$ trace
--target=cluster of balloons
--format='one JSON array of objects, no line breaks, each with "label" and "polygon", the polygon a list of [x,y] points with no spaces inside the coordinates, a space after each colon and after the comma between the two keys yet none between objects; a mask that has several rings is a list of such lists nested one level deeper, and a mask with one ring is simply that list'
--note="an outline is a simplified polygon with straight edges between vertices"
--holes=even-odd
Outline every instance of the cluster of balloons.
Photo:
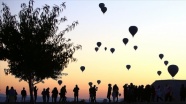
[{"label": "cluster of balloons", "polygon": [[[95,48],[96,53],[97,52],[101,46],[103,44],[101,42],[97,42],[97,46]],[[110,48],[111,53],[114,53],[115,49],[116,48]],[[107,47],[104,47],[105,52],[107,49]]]},{"label": "cluster of balloons", "polygon": [[104,14],[107,10],[107,6],[106,8],[104,3],[100,3],[99,6],[101,10],[103,13]]},{"label": "cluster of balloons", "polygon": [[[168,67],[168,71],[169,73],[172,77],[172,78],[178,73],[179,69],[177,65],[171,64],[173,65],[169,65]],[[164,54],[160,53],[162,54],[159,54],[159,58],[162,60],[164,58]],[[165,66],[167,66],[169,62],[166,60],[164,62]],[[160,76],[162,72],[161,71],[157,71],[157,74]]]},{"label": "cluster of balloons", "polygon": [[[97,80],[97,81],[98,86],[101,82],[101,80]],[[91,85],[94,83],[90,82],[88,84],[89,86],[93,86]]]},{"label": "cluster of balloons", "polygon": [[[134,38],[135,33],[136,34],[138,30],[138,28],[136,26],[130,26],[129,29],[129,31]],[[126,46],[129,41],[129,39],[127,38],[123,38],[123,42]],[[136,44],[133,48],[136,50],[137,50],[138,46]]]}]

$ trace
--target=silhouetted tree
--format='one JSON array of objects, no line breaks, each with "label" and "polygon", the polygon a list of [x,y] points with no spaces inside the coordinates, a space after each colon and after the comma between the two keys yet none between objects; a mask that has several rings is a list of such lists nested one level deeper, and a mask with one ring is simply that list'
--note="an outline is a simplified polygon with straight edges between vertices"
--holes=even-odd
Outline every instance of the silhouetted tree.
[{"label": "silhouetted tree", "polygon": [[21,9],[17,17],[16,15],[12,15],[9,8],[6,4],[2,3],[2,8],[0,20],[0,59],[8,62],[9,68],[5,70],[5,74],[11,74],[20,79],[28,82],[29,86],[30,94],[31,98],[30,101],[33,102],[33,85],[43,81],[44,79],[51,78],[55,80],[61,77],[63,69],[67,67],[70,61],[73,62],[78,60],[72,56],[76,50],[81,49],[81,45],[74,45],[70,39],[64,38],[64,34],[72,30],[78,23],[78,21],[73,22],[72,24],[67,26],[64,30],[58,32],[58,28],[59,24],[67,20],[66,17],[61,18],[59,17],[61,13],[66,7],[65,2],[60,5],[55,5],[52,7],[46,5],[41,8],[33,8],[33,0],[30,0],[28,6],[24,3],[21,4]]}]

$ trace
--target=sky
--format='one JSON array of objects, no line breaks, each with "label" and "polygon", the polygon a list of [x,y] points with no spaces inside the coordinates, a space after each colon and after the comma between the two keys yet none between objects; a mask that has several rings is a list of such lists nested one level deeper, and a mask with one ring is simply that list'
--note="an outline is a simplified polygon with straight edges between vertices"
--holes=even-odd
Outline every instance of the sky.
[{"label": "sky", "polygon": [[[74,55],[79,61],[71,63],[64,69],[63,73],[68,73],[68,76],[62,76],[62,86],[58,85],[57,81],[52,79],[46,79],[44,84],[40,83],[36,85],[39,89],[38,95],[40,94],[43,88],[50,87],[50,92],[55,86],[59,90],[63,85],[67,85],[67,97],[73,97],[73,89],[77,83],[80,89],[79,96],[81,98],[89,98],[88,91],[89,87],[88,82],[91,82],[98,87],[97,97],[102,98],[106,98],[108,85],[109,83],[118,85],[120,94],[123,94],[123,85],[132,83],[136,85],[142,85],[151,84],[156,80],[172,79],[172,78],[167,69],[169,65],[174,64],[179,67],[179,71],[173,79],[185,80],[186,68],[185,64],[186,60],[186,30],[185,32],[186,24],[186,1],[182,0],[142,0],[107,0],[103,1],[99,0],[92,0],[88,1],[82,0],[70,0],[66,1],[54,0],[41,0],[37,1],[35,0],[34,7],[41,7],[47,4],[51,6],[55,4],[59,5],[62,2],[66,2],[66,9],[61,14],[61,16],[66,16],[68,21],[60,25],[58,29],[62,30],[74,21],[78,20],[79,24],[73,31],[65,34],[65,38],[70,38],[74,44],[78,44],[82,45],[82,50],[78,50]],[[19,95],[23,87],[29,92],[27,83],[23,81],[21,82],[13,76],[4,74],[4,68],[7,68],[7,63],[0,60],[0,93],[4,94],[6,86],[14,86]],[[20,9],[20,4],[24,2],[28,4],[28,0],[0,0],[0,3],[5,2],[10,8],[12,14],[17,14]],[[138,26],[138,31],[133,38],[128,29],[130,26]],[[99,7],[99,3],[105,3],[107,10],[105,14],[102,13]],[[97,53],[95,50],[94,50],[97,42],[103,42]],[[122,42],[123,38],[128,38],[129,42],[125,46]],[[115,48],[115,52],[113,54],[110,52],[110,48]],[[163,65],[165,60],[170,61],[167,66]],[[161,52],[164,56],[162,60],[158,57]],[[85,70],[83,73],[80,69],[81,66],[85,66]],[[130,71],[126,67],[127,63],[131,65]],[[162,71],[162,75],[158,76],[157,71]],[[138,46],[137,50],[132,49],[134,45]],[[101,80],[101,83],[98,85],[96,80]],[[108,47],[105,52],[104,47]]]}]

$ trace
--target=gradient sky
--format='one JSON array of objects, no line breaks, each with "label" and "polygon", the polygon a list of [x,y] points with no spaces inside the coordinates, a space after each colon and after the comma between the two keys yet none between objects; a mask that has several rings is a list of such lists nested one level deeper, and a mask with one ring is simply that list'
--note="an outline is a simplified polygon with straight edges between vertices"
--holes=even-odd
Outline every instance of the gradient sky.
[{"label": "gradient sky", "polygon": [[[51,79],[45,80],[44,84],[37,84],[39,90],[38,94],[40,94],[43,88],[50,87],[50,91],[56,86],[60,90],[61,86],[66,85],[67,87],[67,97],[73,97],[73,89],[76,83],[80,88],[80,98],[88,98],[88,81],[98,86],[97,97],[105,98],[107,94],[107,87],[108,83],[117,84],[121,94],[123,91],[123,85],[126,83],[133,83],[137,85],[146,84],[152,84],[155,80],[168,79],[172,79],[167,70],[167,66],[164,65],[164,61],[168,60],[169,64],[175,64],[179,66],[179,71],[173,79],[185,79],[186,69],[185,63],[186,61],[186,25],[186,1],[182,0],[165,0],[161,1],[151,0],[106,0],[108,1],[94,0],[89,1],[81,0],[66,0],[66,5],[67,7],[61,15],[67,17],[68,21],[61,25],[59,29],[63,30],[66,26],[74,21],[78,20],[79,24],[74,30],[65,35],[66,38],[71,38],[74,43],[82,45],[82,50],[77,51],[74,55],[79,61],[72,63],[62,72],[70,74],[62,78],[63,83],[60,87],[56,81]],[[19,95],[22,87],[26,87],[28,93],[28,85],[25,81],[20,82],[11,75],[5,76],[4,71],[8,63],[0,61],[0,93],[5,93],[5,86],[14,86],[17,90]],[[10,8],[12,14],[17,14],[20,9],[20,4],[24,2],[28,4],[28,0],[0,0],[0,3],[5,2]],[[35,0],[34,7],[40,7],[46,4],[52,6],[55,4],[59,4],[63,1],[57,0],[41,0],[37,1]],[[128,28],[133,25],[138,26],[138,31],[134,37],[129,33]],[[103,14],[98,6],[102,1],[107,8],[107,12]],[[102,46],[97,53],[94,49],[98,41],[102,42]],[[123,38],[129,38],[129,43],[125,46],[122,41]],[[109,51],[111,47],[115,48],[115,52],[113,54]],[[159,54],[164,53],[164,58],[160,61]],[[81,73],[80,66],[85,66],[85,71]],[[158,70],[162,71],[161,77],[156,74]],[[135,44],[139,47],[136,51],[132,48]],[[125,66],[131,64],[131,69],[127,70]],[[101,80],[101,84],[97,85],[97,80]],[[105,45],[108,48],[106,52],[104,49]]]}]

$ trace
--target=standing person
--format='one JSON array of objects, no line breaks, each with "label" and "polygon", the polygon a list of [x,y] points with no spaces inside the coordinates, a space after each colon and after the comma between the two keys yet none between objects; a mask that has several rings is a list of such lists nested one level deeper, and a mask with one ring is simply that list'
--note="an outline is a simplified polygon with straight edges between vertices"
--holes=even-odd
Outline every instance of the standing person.
[{"label": "standing person", "polygon": [[93,94],[92,89],[93,89],[92,85],[90,85],[89,92],[89,102],[93,102]]},{"label": "standing person", "polygon": [[66,102],[66,93],[67,93],[66,89],[66,85],[64,85],[64,86],[61,93],[62,93],[62,102]]},{"label": "standing person", "polygon": [[15,103],[17,100],[17,94],[18,96],[16,89],[15,91]]},{"label": "standing person", "polygon": [[25,101],[27,94],[25,88],[23,86],[23,90],[21,92],[22,98],[22,102],[26,102]]},{"label": "standing person", "polygon": [[98,86],[97,88],[95,84],[92,90],[93,96],[93,102],[96,102],[96,91],[98,90]]},{"label": "standing person", "polygon": [[112,85],[110,84],[108,84],[108,88],[107,97],[109,101],[110,102],[111,102],[110,98],[112,89]]},{"label": "standing person", "polygon": [[34,97],[36,103],[37,97],[37,93],[38,89],[36,85],[34,88]]},{"label": "standing person", "polygon": [[11,87],[11,89],[9,91],[9,102],[14,103],[15,101],[15,91],[13,87]]},{"label": "standing person", "polygon": [[50,95],[50,91],[48,90],[50,90],[49,86],[46,90],[46,92],[47,102],[49,102]]},{"label": "standing person", "polygon": [[78,102],[78,98],[79,88],[77,84],[73,90],[74,94],[74,102]]},{"label": "standing person", "polygon": [[159,85],[156,90],[157,101],[158,103],[159,99],[162,101],[163,101],[162,96],[162,91],[160,85]]},{"label": "standing person", "polygon": [[41,94],[42,94],[43,101],[45,104],[46,100],[46,92],[45,88],[44,88]]},{"label": "standing person", "polygon": [[6,102],[9,102],[9,86],[6,86]]},{"label": "standing person", "polygon": [[58,94],[58,91],[56,87],[52,90],[52,102],[56,103]]},{"label": "standing person", "polygon": [[113,91],[115,94],[116,99],[117,97],[116,102],[118,102],[118,99],[119,89],[116,83],[113,87]]}]

